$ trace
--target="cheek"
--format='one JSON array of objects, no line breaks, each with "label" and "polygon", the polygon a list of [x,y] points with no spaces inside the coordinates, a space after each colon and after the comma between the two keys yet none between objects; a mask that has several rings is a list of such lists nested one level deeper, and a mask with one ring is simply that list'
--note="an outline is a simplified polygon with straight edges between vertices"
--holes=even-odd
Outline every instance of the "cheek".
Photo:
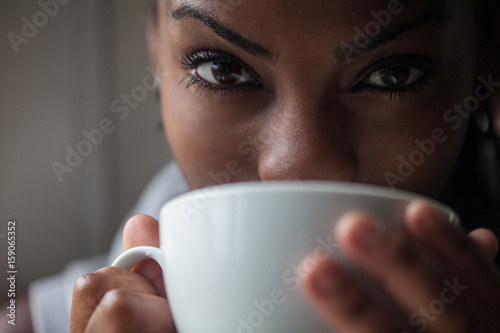
[{"label": "cheek", "polygon": [[406,109],[403,113],[420,113],[420,117],[414,117],[400,121],[396,115],[387,119],[378,119],[367,126],[357,129],[364,134],[357,137],[354,144],[358,155],[358,173],[356,181],[366,183],[403,189],[429,196],[437,196],[444,186],[451,172],[463,141],[465,126],[456,131],[450,131],[448,126],[441,117],[444,109],[433,105],[432,109],[426,108],[424,113],[419,107],[413,110]]},{"label": "cheek", "polygon": [[176,84],[168,83],[162,87],[162,98],[163,120],[166,135],[174,155],[190,188],[199,188],[224,183],[251,180],[256,179],[254,166],[257,161],[257,150],[252,140],[253,127],[246,122],[236,121],[234,114],[239,111],[238,108],[215,108],[207,107],[206,97],[200,97],[190,90],[185,90]]},{"label": "cheek", "polygon": [[183,173],[185,179],[191,189],[204,187],[222,183],[238,181],[249,179],[247,175],[249,169],[248,156],[239,152],[239,147],[246,139],[248,131],[236,121],[237,111],[240,115],[242,111],[241,105],[230,107],[216,101],[221,98],[216,94],[209,99],[204,94],[196,93],[197,88],[196,84],[186,89],[187,80],[179,83],[188,72],[182,68],[181,61],[182,57],[177,47],[171,47],[171,36],[164,36],[164,44],[160,61],[162,81],[161,92],[162,116],[166,136],[174,156]]},{"label": "cheek", "polygon": [[[429,97],[425,103],[418,103],[410,108],[399,110],[395,109],[387,118],[382,117],[371,121],[371,125],[359,130],[364,132],[355,144],[359,147],[359,181],[402,189],[428,196],[435,197],[442,191],[452,173],[463,143],[467,126],[467,119],[461,117],[460,122],[461,126],[453,127],[458,124],[456,121],[450,122],[445,115],[470,92],[470,84],[452,90],[447,88],[452,86],[452,82],[460,79],[451,75],[444,75],[438,87]],[[473,73],[469,74],[470,79],[468,83],[473,81]]]},{"label": "cheek", "polygon": [[460,104],[471,91],[470,82],[474,81],[474,72],[464,73],[469,78],[463,86],[451,84],[462,79],[451,74],[450,67],[450,75],[444,74],[439,86],[432,94],[427,103],[412,108],[404,111],[408,118],[400,121],[393,119],[370,129],[366,129],[363,141],[359,145],[365,148],[362,152],[361,174],[366,178],[362,180],[370,183],[370,179],[380,179],[380,185],[403,189],[436,198],[444,188],[452,173],[465,138],[466,131],[468,124],[468,115],[464,117],[454,112],[455,106]]},{"label": "cheek", "polygon": [[[437,197],[443,189],[452,173],[461,147],[463,143],[465,126],[459,130],[449,130],[445,127],[433,126],[426,134],[412,135],[398,138],[399,144],[393,147],[389,145],[387,151],[378,155],[382,157],[378,166],[379,175],[383,175],[383,183],[382,185],[402,189],[432,197]],[[383,154],[387,154],[387,160],[383,160]]]}]

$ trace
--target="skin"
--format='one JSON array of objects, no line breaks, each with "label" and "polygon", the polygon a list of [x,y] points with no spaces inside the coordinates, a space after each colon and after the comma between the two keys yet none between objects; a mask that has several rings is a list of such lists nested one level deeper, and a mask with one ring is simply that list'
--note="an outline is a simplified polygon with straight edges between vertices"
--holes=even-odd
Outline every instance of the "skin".
[{"label": "skin", "polygon": [[[460,43],[445,43],[445,39],[454,39],[463,33],[475,44],[472,22],[456,22],[444,35],[437,33],[429,34],[435,27],[412,31],[402,37],[401,46],[389,45],[356,59],[348,66],[339,66],[332,58],[332,47],[353,38],[353,30],[337,31],[337,27],[362,26],[371,19],[366,15],[373,8],[384,8],[382,1],[375,7],[373,3],[356,4],[346,1],[322,1],[288,7],[285,22],[270,24],[283,8],[281,2],[265,2],[261,7],[245,2],[237,8],[218,5],[216,0],[205,5],[207,11],[228,19],[228,25],[267,46],[279,59],[275,64],[248,56],[214,37],[210,30],[191,19],[177,21],[165,19],[160,21],[162,31],[168,31],[168,35],[160,38],[160,57],[158,62],[165,77],[162,93],[163,118],[168,139],[186,180],[191,188],[203,187],[213,182],[208,173],[225,170],[228,161],[237,161],[242,170],[231,181],[287,179],[318,179],[360,182],[388,186],[383,173],[397,169],[399,155],[407,156],[416,148],[413,140],[428,138],[434,128],[447,126],[442,119],[443,111],[469,94],[476,74],[472,66],[464,69],[460,64],[475,61],[474,49],[463,50]],[[169,76],[182,77],[183,73],[178,66],[180,52],[203,47],[228,49],[253,67],[261,70],[262,81],[266,88],[239,98],[223,101],[217,98],[206,99],[178,85],[178,80],[168,80]],[[436,87],[414,97],[407,95],[403,103],[388,100],[386,96],[379,98],[368,90],[354,93],[349,91],[364,68],[383,58],[397,53],[424,54],[439,59],[443,64]],[[429,196],[436,196],[442,189],[459,151],[464,136],[465,126],[450,134],[450,139],[400,187]],[[256,140],[257,156],[239,153],[240,146],[251,150],[251,144],[245,145],[249,137],[270,137],[270,140]],[[393,23],[406,22],[423,12],[419,7],[411,13],[411,7],[395,18]],[[322,12],[320,16],[303,17],[304,5],[313,13]],[[235,10],[249,13],[246,18],[233,14]],[[464,82],[454,89],[449,89],[451,82]],[[263,32],[239,27],[259,26]],[[267,28],[277,32],[260,37]],[[342,14],[354,10],[353,18]],[[256,17],[259,25],[250,24]],[[300,24],[291,25],[286,22],[304,22]],[[186,37],[195,36],[199,43]],[[339,21],[330,19],[339,17]]]},{"label": "skin", "polygon": [[[317,179],[366,183],[387,186],[386,171],[397,172],[399,155],[407,157],[416,149],[414,141],[428,139],[435,128],[442,128],[447,137],[414,173],[396,187],[431,197],[438,197],[451,172],[464,139],[467,121],[458,130],[442,119],[444,111],[473,93],[477,76],[492,73],[492,61],[480,46],[477,50],[462,45],[483,45],[476,37],[476,23],[462,13],[472,13],[472,1],[423,1],[405,4],[405,11],[393,17],[388,29],[411,22],[428,9],[445,10],[449,22],[431,22],[402,34],[392,41],[356,57],[349,63],[336,57],[338,45],[355,37],[354,27],[363,27],[372,19],[369,11],[386,9],[387,1],[308,1],[226,0],[200,1],[192,0],[185,3],[268,50],[265,58],[250,54],[231,44],[192,16],[172,18],[172,11],[179,8],[179,2],[161,1],[157,23],[151,22],[149,37],[151,54],[162,79],[161,101],[165,134],[190,189],[214,185],[214,174],[225,182],[286,179]],[[490,260],[498,251],[498,242],[492,233],[481,228],[468,234],[453,226],[423,201],[415,201],[408,206],[403,223],[408,235],[388,230],[382,222],[361,212],[352,212],[343,217],[332,230],[346,254],[368,274],[381,283],[404,315],[401,322],[361,288],[334,261],[323,261],[303,282],[303,291],[325,321],[339,332],[385,332],[416,331],[408,322],[408,316],[441,295],[444,280],[457,278],[468,289],[427,325],[428,332],[479,332],[499,332],[500,276]],[[75,286],[71,322],[71,332],[175,332],[166,297],[160,270],[153,262],[143,262],[134,272],[108,267],[79,279]],[[204,48],[222,50],[239,58],[258,79],[259,87],[251,86],[233,95],[228,91],[222,100],[218,92],[210,96],[178,82],[192,70],[181,67],[184,54]],[[372,93],[370,88],[354,89],[356,85],[372,73],[366,68],[384,59],[400,54],[419,54],[442,66],[426,87],[392,100],[385,94]],[[148,216],[140,215],[129,220],[124,232],[124,249],[146,244],[158,247],[158,223]],[[226,177],[220,176],[229,169]]]}]

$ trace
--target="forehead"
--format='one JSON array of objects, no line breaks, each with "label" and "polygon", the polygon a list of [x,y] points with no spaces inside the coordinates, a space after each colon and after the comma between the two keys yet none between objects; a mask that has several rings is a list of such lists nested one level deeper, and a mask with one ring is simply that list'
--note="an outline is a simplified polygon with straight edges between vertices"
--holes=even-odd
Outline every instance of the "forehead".
[{"label": "forehead", "polygon": [[373,19],[373,12],[378,13],[385,10],[398,10],[398,16],[407,16],[430,9],[439,9],[444,11],[458,1],[432,0],[421,0],[417,1],[407,0],[281,0],[171,0],[172,7],[177,8],[183,5],[199,8],[222,21],[243,22],[252,22],[256,23],[265,20],[275,25],[288,23],[288,25],[310,23],[302,28],[309,26],[318,27],[334,27],[341,28],[346,21]]},{"label": "forehead", "polygon": [[366,25],[379,20],[384,20],[392,25],[404,23],[432,10],[441,12],[443,16],[449,18],[452,11],[448,10],[458,1],[432,0],[421,0],[417,1],[405,0],[275,0],[172,0],[169,11],[185,6],[200,10],[224,25],[245,33],[246,37],[266,43],[266,39],[274,45],[276,36],[287,36],[288,40],[305,38],[309,41],[326,37],[334,39],[349,36],[354,36],[357,30],[365,30]]},{"label": "forehead", "polygon": [[[450,23],[455,3],[468,1],[424,0],[415,1],[407,0],[301,0],[171,0],[167,10],[167,15],[179,8],[192,8],[215,20],[219,24],[236,32],[270,50],[275,59],[286,54],[297,54],[299,47],[302,54],[306,55],[317,50],[323,50],[330,54],[332,50],[338,54],[339,46],[346,42],[352,44],[354,37],[374,27],[383,31],[415,24],[421,17],[433,17],[429,21],[442,23],[440,27],[422,24],[428,29],[418,32],[421,43],[429,36],[434,42],[440,44],[446,30],[450,31]],[[413,28],[409,30],[423,30]]]}]

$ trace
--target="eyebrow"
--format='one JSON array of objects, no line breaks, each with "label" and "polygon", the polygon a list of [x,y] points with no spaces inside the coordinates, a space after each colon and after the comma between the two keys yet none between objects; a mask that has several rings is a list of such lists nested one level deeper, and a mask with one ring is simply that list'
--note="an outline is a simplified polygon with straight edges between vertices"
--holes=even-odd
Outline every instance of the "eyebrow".
[{"label": "eyebrow", "polygon": [[261,45],[244,37],[238,33],[221,25],[202,11],[184,4],[180,7],[171,12],[172,17],[176,20],[180,20],[184,18],[193,18],[204,24],[211,29],[214,33],[248,53],[263,58],[270,59],[275,59],[275,56]]},{"label": "eyebrow", "polygon": [[[436,10],[432,10],[424,13],[411,22],[398,25],[385,31],[381,31],[377,36],[369,38],[368,36],[369,42],[366,46],[360,47],[354,42],[347,43],[343,42],[335,48],[336,57],[339,64],[348,61],[365,53],[373,50],[387,43],[395,40],[408,31],[417,29],[429,23],[438,23],[442,25],[449,21],[447,17],[442,11]],[[347,50],[355,51],[348,55],[344,52]]]},{"label": "eyebrow", "polygon": [[[417,29],[431,22],[436,22],[442,25],[448,20],[443,11],[437,10],[433,10],[424,13],[411,22],[398,25],[392,28],[382,32],[378,35],[369,39],[369,43],[362,48],[358,47],[354,41],[349,43],[342,42],[334,51],[337,61],[339,65],[343,63],[375,49],[398,38],[403,34],[411,30]],[[172,19],[179,20],[186,18],[194,18],[207,26],[216,34],[237,47],[252,55],[271,60],[276,60],[277,58],[274,54],[261,45],[222,25],[201,10],[192,7],[186,4],[184,4],[171,12]],[[355,51],[347,56],[345,52],[348,48]]]}]

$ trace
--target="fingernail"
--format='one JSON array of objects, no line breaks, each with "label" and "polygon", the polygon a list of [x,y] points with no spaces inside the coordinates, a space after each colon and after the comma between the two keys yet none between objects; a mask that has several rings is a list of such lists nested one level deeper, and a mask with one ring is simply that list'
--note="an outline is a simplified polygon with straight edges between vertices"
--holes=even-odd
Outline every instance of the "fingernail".
[{"label": "fingernail", "polygon": [[328,262],[318,269],[314,277],[314,286],[318,294],[325,296],[333,295],[342,289],[343,281],[343,277],[342,273],[339,268],[334,263]]},{"label": "fingernail", "polygon": [[450,216],[434,207],[429,203],[422,199],[418,199],[410,203],[407,209],[407,218],[410,220],[415,220],[421,231],[427,233],[436,231],[442,228],[446,228],[449,223]]}]

